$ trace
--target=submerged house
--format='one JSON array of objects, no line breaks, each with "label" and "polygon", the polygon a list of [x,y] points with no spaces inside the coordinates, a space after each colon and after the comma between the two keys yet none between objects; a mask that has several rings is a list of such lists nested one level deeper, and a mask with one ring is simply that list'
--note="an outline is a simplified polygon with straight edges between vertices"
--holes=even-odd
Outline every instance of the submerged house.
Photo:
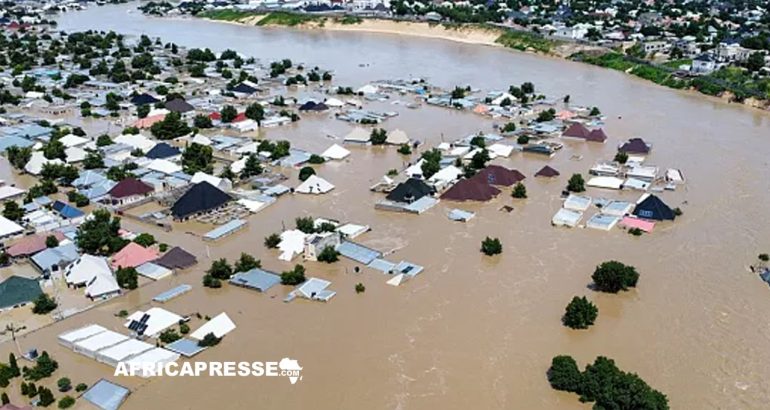
[{"label": "submerged house", "polygon": [[427,195],[431,195],[435,193],[435,189],[419,179],[415,178],[410,178],[399,184],[386,196],[386,199],[390,201],[404,203],[412,203]]},{"label": "submerged house", "polygon": [[183,220],[195,215],[213,210],[222,207],[232,200],[231,196],[209,183],[205,181],[194,185],[175,202],[171,209],[172,216],[178,220]]},{"label": "submerged house", "polygon": [[197,258],[193,255],[182,248],[177,246],[168,251],[167,253],[154,261],[154,263],[163,267],[170,269],[185,269],[197,264]]},{"label": "submerged house", "polygon": [[489,165],[475,175],[470,179],[477,178],[484,181],[491,185],[502,186],[511,186],[527,178],[520,172],[516,170],[512,170],[498,165]]},{"label": "submerged house", "polygon": [[637,204],[634,210],[633,215],[643,219],[663,221],[661,220],[674,220],[677,214],[656,195],[650,195]]},{"label": "submerged house", "polygon": [[453,201],[488,201],[500,194],[500,190],[491,185],[486,180],[474,177],[461,180],[441,195],[441,199]]},{"label": "submerged house", "polygon": [[618,150],[627,154],[639,154],[644,155],[649,154],[651,149],[651,145],[645,142],[640,138],[631,138],[626,142],[619,146]]},{"label": "submerged house", "polygon": [[567,138],[578,139],[586,141],[604,143],[608,138],[605,132],[600,128],[590,130],[580,123],[574,123],[562,133],[562,138]]},{"label": "submerged house", "polygon": [[560,175],[559,171],[547,165],[546,165],[538,171],[534,176],[537,177],[542,177],[551,178],[556,177]]}]

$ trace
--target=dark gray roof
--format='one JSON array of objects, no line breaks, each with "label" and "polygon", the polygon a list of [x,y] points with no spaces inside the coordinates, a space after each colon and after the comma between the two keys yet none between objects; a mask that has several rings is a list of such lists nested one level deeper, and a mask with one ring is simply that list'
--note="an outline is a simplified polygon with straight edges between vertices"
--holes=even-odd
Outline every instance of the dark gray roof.
[{"label": "dark gray roof", "polygon": [[190,188],[186,193],[181,196],[171,208],[171,212],[174,217],[179,219],[188,217],[188,216],[218,208],[231,200],[231,196],[209,183],[204,181],[197,184]]},{"label": "dark gray roof", "polygon": [[0,308],[6,308],[33,301],[36,298],[42,293],[40,286],[37,280],[29,279],[17,276],[13,276],[0,283]]}]

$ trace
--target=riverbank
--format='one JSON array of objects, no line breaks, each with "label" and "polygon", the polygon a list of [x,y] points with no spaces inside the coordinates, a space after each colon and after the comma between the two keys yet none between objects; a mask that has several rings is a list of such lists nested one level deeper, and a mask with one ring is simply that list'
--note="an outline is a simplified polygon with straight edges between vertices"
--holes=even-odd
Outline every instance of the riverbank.
[{"label": "riverbank", "polygon": [[509,30],[502,27],[482,24],[443,24],[348,16],[332,16],[310,15],[283,12],[261,13],[227,10],[203,13],[202,19],[248,26],[275,27],[291,27],[310,30],[320,30],[390,34],[438,39],[461,43],[508,48],[566,59],[620,71],[669,88],[691,92],[717,98],[728,103],[737,103],[763,110],[770,110],[770,80],[753,80],[738,69],[727,68],[705,76],[686,78],[675,75],[675,68],[637,61],[629,57],[601,47],[549,39],[533,33]]}]

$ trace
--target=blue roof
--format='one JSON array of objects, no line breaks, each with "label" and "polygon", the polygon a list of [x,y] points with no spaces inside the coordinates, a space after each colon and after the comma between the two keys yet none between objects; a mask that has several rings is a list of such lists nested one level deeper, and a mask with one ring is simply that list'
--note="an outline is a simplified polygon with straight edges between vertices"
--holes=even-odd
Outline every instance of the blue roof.
[{"label": "blue roof", "polygon": [[257,268],[256,268],[246,272],[237,273],[228,281],[232,284],[249,288],[264,292],[281,282],[280,275]]},{"label": "blue roof", "polygon": [[160,302],[162,303],[172,299],[185,293],[191,290],[193,287],[187,284],[182,284],[160,294],[159,294],[153,298],[153,301]]},{"label": "blue roof", "polygon": [[186,357],[192,357],[206,349],[206,347],[202,347],[198,345],[198,342],[186,338],[182,338],[172,343],[165,345],[165,348],[172,351],[180,354]]},{"label": "blue roof", "polygon": [[115,181],[110,180],[106,180],[101,183],[95,184],[90,187],[86,189],[80,189],[79,192],[90,200],[94,200],[101,197],[106,196],[109,191],[117,184]]},{"label": "blue roof", "polygon": [[68,243],[68,244],[46,249],[32,256],[31,259],[36,266],[43,270],[49,270],[53,265],[61,266],[70,262],[74,261],[80,257],[77,247],[74,243]]},{"label": "blue roof", "polygon": [[79,177],[72,182],[72,185],[79,188],[82,187],[87,187],[99,183],[103,182],[107,180],[106,176],[102,173],[91,170],[86,170],[80,173]]},{"label": "blue roof", "polygon": [[229,234],[239,229],[248,223],[245,220],[237,219],[226,223],[210,231],[204,235],[204,239],[211,240],[216,240]]},{"label": "blue roof", "polygon": [[382,256],[382,253],[359,244],[348,241],[344,241],[338,246],[337,250],[341,255],[366,265],[370,264],[373,260]]},{"label": "blue roof", "polygon": [[380,271],[384,273],[390,273],[395,268],[396,264],[391,262],[384,259],[377,258],[372,261],[368,266],[369,267]]},{"label": "blue roof", "polygon": [[9,135],[4,137],[0,137],[0,151],[4,151],[8,148],[12,146],[16,146],[21,148],[33,146],[34,142],[25,138],[19,136],[13,135]]},{"label": "blue roof", "polygon": [[61,201],[58,200],[53,203],[52,208],[59,213],[60,216],[67,219],[71,219],[79,217],[85,215],[84,212],[72,206]]},{"label": "blue roof", "polygon": [[14,135],[20,137],[25,137],[31,139],[47,136],[51,134],[52,130],[51,128],[41,126],[37,124],[31,123],[33,124],[25,124],[12,127],[8,127],[3,129],[3,133],[8,136]]},{"label": "blue roof", "polygon": [[130,393],[129,389],[109,381],[105,379],[101,379],[88,390],[82,397],[102,410],[116,410],[119,408]]}]

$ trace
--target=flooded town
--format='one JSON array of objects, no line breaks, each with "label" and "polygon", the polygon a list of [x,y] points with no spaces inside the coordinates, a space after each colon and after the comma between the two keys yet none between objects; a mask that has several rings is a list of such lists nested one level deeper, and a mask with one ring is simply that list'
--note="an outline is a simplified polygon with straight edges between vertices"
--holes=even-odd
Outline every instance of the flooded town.
[{"label": "flooded town", "polygon": [[[763,409],[770,398],[767,342],[770,330],[761,316],[770,306],[770,229],[763,204],[770,202],[770,115],[763,105],[737,102],[733,89],[709,96],[692,76],[693,87],[674,87],[587,61],[497,44],[479,33],[444,34],[430,24],[466,21],[437,3],[438,21],[423,12],[407,24],[420,25],[413,33],[391,31],[380,19],[351,30],[349,19],[415,14],[415,4],[355,3],[319,24],[249,24],[215,16],[293,9],[292,3],[186,2],[190,3],[27,1],[2,5],[0,45],[0,244],[0,396],[3,409],[53,408],[114,409],[171,408],[482,409]],[[304,3],[294,19],[349,6]],[[760,84],[765,74],[732,60],[712,70],[745,70]],[[745,14],[757,29],[743,33],[744,38],[762,37],[765,12]],[[574,42],[582,54],[597,45]],[[742,97],[762,102],[759,93]],[[718,48],[704,53],[716,60]]]}]

